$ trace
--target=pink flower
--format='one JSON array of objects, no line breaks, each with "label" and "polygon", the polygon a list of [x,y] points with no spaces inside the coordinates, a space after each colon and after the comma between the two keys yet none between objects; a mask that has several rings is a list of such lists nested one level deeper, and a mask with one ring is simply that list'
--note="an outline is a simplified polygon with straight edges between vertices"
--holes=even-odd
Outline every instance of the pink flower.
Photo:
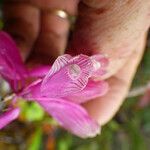
[{"label": "pink flower", "polygon": [[[108,88],[108,84],[104,81],[95,81],[94,78],[102,75],[106,72],[105,69],[108,62],[104,56],[100,55],[95,55],[91,57],[82,54],[77,56],[73,57],[67,54],[62,56],[58,57],[48,72],[47,71],[47,67],[43,67],[36,69],[30,71],[25,68],[21,60],[16,47],[12,47],[10,38],[4,33],[0,34],[0,39],[5,39],[10,47],[11,48],[7,47],[7,50],[3,51],[5,56],[9,57],[9,62],[4,59],[0,61],[0,73],[10,84],[13,88],[16,84],[16,83],[21,82],[27,78],[36,77],[37,79],[33,82],[25,87],[22,86],[22,90],[18,91],[14,88],[14,92],[16,92],[16,97],[22,97],[28,100],[37,102],[52,116],[60,123],[60,125],[74,134],[83,138],[96,136],[100,131],[100,127],[96,121],[90,117],[88,113],[85,109],[81,104],[86,102],[90,100],[103,95],[107,92]],[[13,56],[9,54],[9,49],[11,49],[14,55],[16,55],[14,60]],[[12,76],[10,73],[8,77],[7,72],[12,72]],[[38,73],[40,69],[43,72]],[[16,66],[15,70],[11,65],[12,66]],[[3,47],[6,49],[4,43]],[[1,58],[3,56],[0,52]],[[2,47],[0,42],[0,48]]]}]

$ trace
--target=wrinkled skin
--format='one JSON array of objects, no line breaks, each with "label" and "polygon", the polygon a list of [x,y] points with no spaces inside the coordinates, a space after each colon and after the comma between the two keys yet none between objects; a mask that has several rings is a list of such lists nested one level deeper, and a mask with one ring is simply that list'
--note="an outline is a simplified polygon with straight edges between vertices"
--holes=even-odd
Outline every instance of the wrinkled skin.
[{"label": "wrinkled skin", "polygon": [[[107,79],[111,88],[107,95],[102,98],[98,98],[93,101],[87,103],[85,106],[92,116],[102,125],[110,120],[119,108],[127,94],[138,65],[141,59],[144,49],[146,36],[150,23],[150,1],[148,0],[105,0],[83,0],[79,2],[78,0],[61,0],[63,1],[55,0],[6,0],[3,8],[4,18],[6,24],[4,29],[13,35],[25,60],[34,64],[40,63],[55,58],[59,55],[65,53],[69,28],[69,22],[65,19],[60,18],[49,11],[47,11],[55,8],[64,9],[70,14],[74,15],[78,13],[78,18],[76,23],[76,27],[71,40],[68,44],[68,49],[73,53],[84,53],[88,54],[101,53],[108,55],[110,62],[108,69],[108,73],[103,78]],[[82,51],[83,49],[88,51]]]}]

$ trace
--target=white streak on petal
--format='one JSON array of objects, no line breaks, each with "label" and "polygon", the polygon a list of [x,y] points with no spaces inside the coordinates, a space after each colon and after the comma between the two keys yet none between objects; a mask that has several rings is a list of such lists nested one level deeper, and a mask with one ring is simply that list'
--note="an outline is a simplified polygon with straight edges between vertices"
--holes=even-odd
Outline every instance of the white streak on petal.
[{"label": "white streak on petal", "polygon": [[69,66],[68,71],[70,78],[74,80],[74,79],[78,79],[79,78],[81,73],[81,69],[78,65],[74,64],[73,64]]}]

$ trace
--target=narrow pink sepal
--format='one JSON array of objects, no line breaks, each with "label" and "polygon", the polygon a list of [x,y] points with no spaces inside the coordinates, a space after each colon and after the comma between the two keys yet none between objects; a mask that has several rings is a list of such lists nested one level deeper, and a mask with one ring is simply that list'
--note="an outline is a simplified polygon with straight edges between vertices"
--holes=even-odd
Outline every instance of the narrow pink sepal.
[{"label": "narrow pink sepal", "polygon": [[52,99],[46,100],[44,97],[44,101],[41,97],[41,101],[39,98],[38,102],[46,111],[58,121],[60,125],[72,133],[82,138],[94,137],[95,136],[100,133],[100,127],[96,121],[95,121],[90,117],[85,109],[79,105],[62,99]]},{"label": "narrow pink sepal", "polygon": [[18,87],[18,80],[21,80],[22,85],[23,84],[24,76],[27,76],[27,71],[23,63],[18,49],[15,43],[12,39],[6,32],[0,31],[0,73],[4,79],[8,81],[11,85],[14,90],[16,91]]},{"label": "narrow pink sepal", "polygon": [[95,98],[97,98],[104,95],[108,92],[109,87],[107,82],[103,81],[97,81],[89,80],[88,84],[87,85],[84,89],[85,90],[83,90],[76,94],[72,94],[71,96],[65,98],[68,99],[66,100],[72,101],[76,103],[82,103],[86,102]]},{"label": "narrow pink sepal", "polygon": [[4,113],[0,115],[0,129],[4,128],[4,127],[14,120],[19,116],[20,110],[19,108],[15,108],[13,109],[12,107],[11,109]]}]

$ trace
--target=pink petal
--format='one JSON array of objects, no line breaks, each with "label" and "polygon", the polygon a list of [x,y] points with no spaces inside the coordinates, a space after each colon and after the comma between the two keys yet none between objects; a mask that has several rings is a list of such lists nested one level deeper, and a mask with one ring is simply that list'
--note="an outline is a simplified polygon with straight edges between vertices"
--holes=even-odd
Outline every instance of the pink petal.
[{"label": "pink petal", "polygon": [[93,137],[100,133],[100,126],[90,117],[85,109],[79,105],[71,102],[66,101],[62,99],[49,99],[49,102],[48,100],[43,102],[42,98],[40,102],[39,100],[39,104],[51,115],[60,123],[60,125],[74,134],[80,137],[85,138],[89,137]]},{"label": "pink petal", "polygon": [[49,66],[40,66],[33,68],[29,70],[29,75],[30,77],[39,78],[43,77],[47,75],[51,67]]},{"label": "pink petal", "polygon": [[17,82],[21,79],[23,84],[23,79],[27,72],[23,63],[20,56],[19,51],[16,45],[9,35],[6,33],[1,31],[0,34],[0,73],[3,77],[4,78],[9,82],[14,89],[15,90],[17,90],[18,87]]},{"label": "pink petal", "polygon": [[35,81],[28,86],[24,89],[21,91],[22,92],[17,95],[27,100],[35,100],[37,98],[42,97],[41,91],[40,91],[42,80],[43,79],[39,79]]},{"label": "pink petal", "polygon": [[73,57],[67,54],[65,54],[63,55],[58,57],[53,64],[45,79],[45,81],[42,82],[46,82],[47,79],[48,81],[49,76],[50,77],[61,69],[68,64],[70,60],[70,59]]},{"label": "pink petal", "polygon": [[[43,96],[50,97],[62,97],[67,96],[74,93],[81,91],[85,87],[88,82],[88,80],[92,73],[93,69],[93,63],[89,56],[84,55],[80,55],[78,56],[66,61],[64,61],[64,63],[57,63],[57,67],[54,67],[55,65],[55,62],[53,67],[52,65],[52,68],[57,68],[52,70],[50,70],[49,74],[44,78],[41,88],[41,93],[42,91]],[[60,56],[59,59],[61,58]],[[64,57],[63,55],[62,57]],[[57,60],[56,62],[58,62]],[[60,64],[60,66],[58,65]]]},{"label": "pink petal", "polygon": [[14,120],[19,116],[20,110],[19,108],[14,108],[16,109],[11,109],[8,111],[0,115],[0,129],[4,128],[4,127]]},{"label": "pink petal", "polygon": [[84,89],[85,90],[83,90],[78,93],[72,95],[68,97],[66,97],[67,100],[72,101],[76,103],[83,103],[98,97],[102,96],[106,94],[108,90],[108,83],[104,81],[94,81],[90,80],[87,85]]}]

